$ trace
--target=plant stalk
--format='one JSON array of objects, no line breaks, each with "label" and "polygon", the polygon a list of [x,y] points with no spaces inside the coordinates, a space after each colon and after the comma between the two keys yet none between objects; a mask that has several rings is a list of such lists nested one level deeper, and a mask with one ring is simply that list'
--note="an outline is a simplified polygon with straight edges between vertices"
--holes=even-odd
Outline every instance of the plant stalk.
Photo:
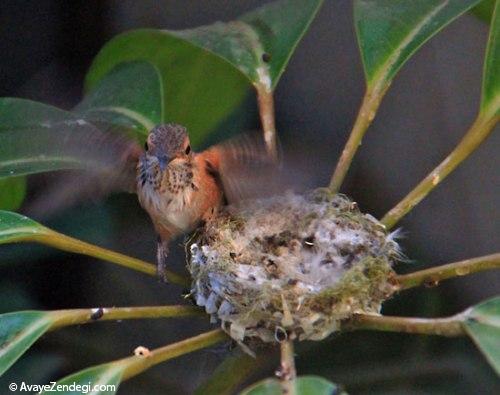
[{"label": "plant stalk", "polygon": [[257,95],[260,118],[263,130],[264,139],[268,153],[273,160],[277,160],[277,142],[275,122],[275,114],[273,93],[271,89],[264,84],[258,82],[255,86],[257,91]]},{"label": "plant stalk", "polygon": [[464,260],[410,273],[402,275],[396,275],[395,279],[397,283],[398,290],[403,290],[423,285],[430,286],[438,285],[439,282],[453,277],[466,275],[489,269],[500,269],[500,253]]},{"label": "plant stalk", "polygon": [[381,219],[381,222],[389,229],[398,223],[399,220],[409,212],[421,201],[463,161],[473,152],[475,151],[491,132],[500,119],[498,115],[497,116],[480,113],[466,134],[453,151],[432,171],[402,200]]},{"label": "plant stalk", "polygon": [[55,330],[66,326],[90,323],[101,321],[132,319],[161,318],[165,318],[189,316],[205,315],[204,311],[198,307],[192,306],[175,305],[173,306],[155,306],[133,307],[119,307],[103,308],[81,309],[57,310],[52,312],[53,322],[49,330]]},{"label": "plant stalk", "polygon": [[[15,241],[31,242],[35,242],[47,245],[61,250],[93,257],[117,264],[128,268],[134,270],[154,276],[156,276],[156,266],[141,260],[97,246],[85,242],[65,235],[44,227],[39,233],[34,233],[28,236],[24,235]],[[170,271],[166,271],[167,279],[172,283],[184,286],[190,286],[190,279]]]},{"label": "plant stalk", "polygon": [[282,390],[282,395],[296,395],[295,386],[296,373],[294,349],[293,339],[290,335],[288,338],[280,342],[281,359],[281,363],[279,371],[277,373],[280,379]]},{"label": "plant stalk", "polygon": [[460,314],[455,316],[445,318],[431,319],[408,317],[401,317],[361,314],[355,314],[352,318],[342,323],[342,331],[367,330],[371,330],[393,332],[399,332],[416,334],[435,335],[450,337],[464,336],[466,333],[462,325],[462,317]]},{"label": "plant stalk", "polygon": [[126,365],[123,373],[122,380],[126,380],[139,374],[151,367],[160,363],[188,353],[211,346],[227,339],[227,335],[221,329],[217,329],[166,346],[152,350],[147,355],[141,356],[132,356],[115,362]]},{"label": "plant stalk", "polygon": [[372,122],[379,107],[380,103],[390,84],[381,79],[377,84],[372,87],[368,87],[363,98],[357,117],[347,142],[343,150],[331,179],[329,187],[332,192],[337,193],[340,189],[354,156],[357,151],[368,128]]}]

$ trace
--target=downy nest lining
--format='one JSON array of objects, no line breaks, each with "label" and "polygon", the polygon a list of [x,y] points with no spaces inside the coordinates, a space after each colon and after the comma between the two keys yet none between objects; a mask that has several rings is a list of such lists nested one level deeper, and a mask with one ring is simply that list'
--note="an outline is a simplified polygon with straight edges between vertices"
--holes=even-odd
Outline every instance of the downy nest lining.
[{"label": "downy nest lining", "polygon": [[291,332],[301,340],[320,340],[339,329],[339,322],[356,313],[379,314],[382,302],[392,294],[394,287],[391,281],[394,274],[390,264],[401,255],[393,234],[388,233],[380,222],[370,215],[361,213],[356,204],[343,195],[332,195],[322,190],[303,195],[291,194],[247,202],[241,207],[228,207],[215,219],[199,230],[191,241],[188,267],[193,277],[192,294],[199,306],[203,306],[214,322],[220,320],[223,328],[231,337],[240,342],[260,339],[265,342],[279,341],[282,334]]}]

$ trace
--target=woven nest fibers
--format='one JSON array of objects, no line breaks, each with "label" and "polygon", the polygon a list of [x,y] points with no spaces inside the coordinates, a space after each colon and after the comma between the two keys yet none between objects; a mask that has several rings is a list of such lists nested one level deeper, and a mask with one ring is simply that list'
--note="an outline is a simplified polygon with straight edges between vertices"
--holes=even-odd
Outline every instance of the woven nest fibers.
[{"label": "woven nest fibers", "polygon": [[355,203],[341,195],[331,195],[323,191],[315,191],[306,195],[292,194],[247,202],[243,207],[228,207],[216,218],[204,226],[191,241],[188,267],[193,277],[192,292],[197,304],[204,307],[214,322],[220,320],[223,328],[231,337],[240,342],[259,339],[265,342],[279,341],[283,334],[293,333],[299,340],[320,340],[339,329],[339,322],[356,313],[378,314],[382,303],[394,291],[392,263],[401,255],[398,245],[382,224],[369,214],[362,214]]}]

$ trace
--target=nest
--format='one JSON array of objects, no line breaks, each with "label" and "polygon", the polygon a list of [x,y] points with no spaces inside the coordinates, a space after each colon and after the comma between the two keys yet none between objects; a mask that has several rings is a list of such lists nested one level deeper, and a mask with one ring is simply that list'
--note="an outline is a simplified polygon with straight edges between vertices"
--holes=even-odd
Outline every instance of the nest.
[{"label": "nest", "polygon": [[197,304],[204,307],[214,322],[220,320],[223,328],[231,337],[240,342],[257,339],[267,342],[279,341],[281,336],[292,333],[300,340],[320,340],[339,329],[340,322],[356,313],[379,314],[382,302],[393,293],[394,287],[391,281],[393,277],[392,263],[401,255],[393,234],[389,234],[381,223],[370,215],[361,213],[356,204],[343,195],[332,195],[321,190],[304,195],[291,194],[248,202],[242,207],[228,207],[216,218],[204,226],[191,241],[188,267],[193,277],[192,292]]}]

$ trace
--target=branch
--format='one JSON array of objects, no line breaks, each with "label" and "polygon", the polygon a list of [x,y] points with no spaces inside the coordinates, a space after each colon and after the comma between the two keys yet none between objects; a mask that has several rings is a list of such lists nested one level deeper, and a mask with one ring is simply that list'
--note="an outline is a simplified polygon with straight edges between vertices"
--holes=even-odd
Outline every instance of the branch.
[{"label": "branch", "polygon": [[126,380],[139,374],[151,367],[163,362],[188,353],[211,346],[227,339],[227,335],[220,328],[212,331],[206,332],[200,335],[183,340],[176,343],[152,350],[143,356],[133,356],[114,362],[117,364],[123,364],[126,366],[123,372],[122,380]]},{"label": "branch", "polygon": [[293,339],[292,335],[280,342],[281,357],[281,361],[280,368],[277,374],[280,379],[282,390],[282,395],[296,395],[295,386],[296,373],[295,360]]},{"label": "branch", "polygon": [[203,310],[194,306],[189,306],[176,305],[172,306],[156,306],[134,307],[90,308],[92,309],[80,309],[58,310],[50,312],[53,318],[50,330],[55,330],[66,326],[90,323],[100,321],[130,319],[161,318],[165,318],[189,316],[205,315]]},{"label": "branch", "polygon": [[430,319],[407,317],[398,317],[363,314],[356,314],[351,318],[341,324],[342,331],[367,330],[371,330],[393,332],[399,332],[416,334],[435,335],[451,337],[467,335],[462,326],[462,316],[461,314],[446,318]]},{"label": "branch", "polygon": [[264,84],[255,84],[257,95],[259,111],[262,126],[264,135],[264,139],[269,154],[275,161],[277,158],[277,143],[275,123],[274,98],[272,90]]},{"label": "branch", "polygon": [[398,285],[398,290],[402,290],[424,285],[437,285],[440,281],[459,276],[463,276],[485,270],[494,269],[500,269],[500,253],[464,260],[419,271],[403,275],[396,275],[395,279]]},{"label": "branch", "polygon": [[374,118],[383,97],[389,86],[387,83],[382,81],[366,91],[351,133],[342,153],[330,182],[330,190],[336,193],[338,192],[350,166],[354,156],[358,148],[361,144],[363,137]]},{"label": "branch", "polygon": [[392,228],[397,222],[417,205],[422,200],[441,182],[484,141],[494,128],[499,121],[500,117],[480,114],[476,119],[470,129],[452,152],[431,172],[401,201],[384,216],[381,221],[388,229]]},{"label": "branch", "polygon": [[[61,250],[93,257],[117,264],[128,268],[134,270],[154,276],[156,276],[156,266],[141,260],[97,246],[85,242],[62,234],[45,227],[43,227],[39,232],[22,236],[12,241],[35,242],[51,246]],[[189,286],[190,282],[188,278],[166,270],[167,279],[172,283],[184,286]]]}]

